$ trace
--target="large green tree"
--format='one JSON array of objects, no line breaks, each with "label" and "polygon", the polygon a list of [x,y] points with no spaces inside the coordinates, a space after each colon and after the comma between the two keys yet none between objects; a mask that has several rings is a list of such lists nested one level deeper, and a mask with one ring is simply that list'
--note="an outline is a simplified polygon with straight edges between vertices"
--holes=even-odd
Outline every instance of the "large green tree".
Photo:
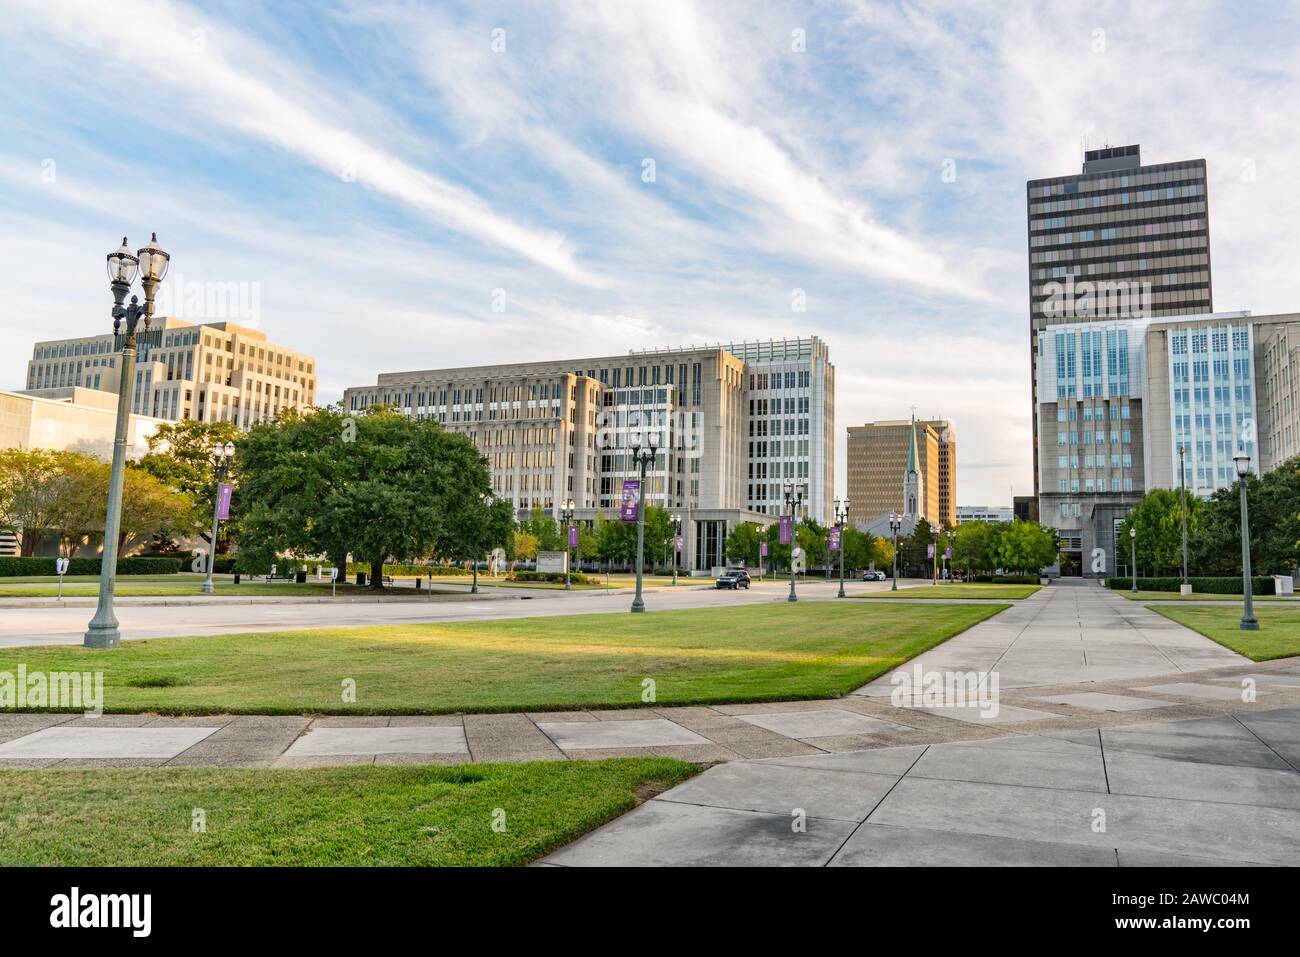
[{"label": "large green tree", "polygon": [[[1293,458],[1260,478],[1247,476],[1247,495],[1251,544],[1252,572],[1256,574],[1292,574],[1300,560],[1300,458]],[[1190,562],[1195,573],[1205,575],[1241,575],[1240,491],[1235,483],[1214,493],[1199,511],[1197,528],[1190,545]]]},{"label": "large green tree", "polygon": [[382,588],[382,565],[389,560],[409,561],[439,554],[454,537],[454,508],[488,489],[487,462],[466,437],[445,431],[432,420],[415,420],[380,406],[357,415],[348,415],[336,408],[284,412],[276,420],[257,424],[238,441],[236,461],[241,475],[235,498],[242,566],[251,570],[266,568],[281,554],[296,558],[326,555],[341,568],[348,553],[371,566],[372,588]]},{"label": "large green tree", "polygon": [[[1156,574],[1181,575],[1182,561],[1182,524],[1179,489],[1153,489],[1143,496],[1121,525],[1118,533],[1117,548],[1126,549],[1130,541],[1130,529],[1136,529],[1136,554],[1138,567],[1149,570]],[[1204,502],[1188,492],[1186,499],[1189,544],[1198,534]]]},{"label": "large green tree", "polygon": [[1003,571],[1036,574],[1042,569],[1055,563],[1058,553],[1059,541],[1055,533],[1034,522],[1015,520],[1000,529],[996,553],[997,567]]}]

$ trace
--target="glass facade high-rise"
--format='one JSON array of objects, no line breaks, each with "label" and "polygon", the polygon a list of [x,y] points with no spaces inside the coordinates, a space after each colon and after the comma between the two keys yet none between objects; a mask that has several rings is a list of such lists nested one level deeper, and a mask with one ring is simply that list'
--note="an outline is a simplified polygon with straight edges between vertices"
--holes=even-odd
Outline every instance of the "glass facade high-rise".
[{"label": "glass facade high-rise", "polygon": [[[1039,336],[1052,325],[1208,313],[1213,311],[1205,161],[1201,159],[1143,166],[1138,144],[1086,151],[1081,174],[1028,181],[1027,186],[1029,283],[1035,492],[1052,491],[1039,486],[1041,452],[1037,363],[1042,353]],[[1098,352],[1090,339],[1090,355]]]}]

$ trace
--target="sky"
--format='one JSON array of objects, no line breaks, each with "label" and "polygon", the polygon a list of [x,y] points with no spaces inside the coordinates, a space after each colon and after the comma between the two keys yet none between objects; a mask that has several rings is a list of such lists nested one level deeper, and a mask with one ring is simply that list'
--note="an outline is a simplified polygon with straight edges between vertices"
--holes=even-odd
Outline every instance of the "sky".
[{"label": "sky", "polygon": [[0,255],[9,265],[9,293],[0,305],[0,387],[21,388],[33,342],[111,330],[104,257],[127,235],[134,249],[155,233],[172,257],[165,311],[198,321],[237,321],[318,359],[320,402],[389,371],[608,355],[649,347],[816,335],[827,341],[836,371],[837,491],[843,491],[845,427],[916,414],[952,420],[958,445],[958,503],[999,505],[1032,491],[1025,181],[1079,172],[1083,149],[1140,142],[1144,163],[1207,159],[1215,309],[1268,313],[1300,310],[1295,223],[1300,220],[1300,6],[1294,3],[1133,2],[1036,3],[707,0],[187,3],[170,0],[1,0]]}]

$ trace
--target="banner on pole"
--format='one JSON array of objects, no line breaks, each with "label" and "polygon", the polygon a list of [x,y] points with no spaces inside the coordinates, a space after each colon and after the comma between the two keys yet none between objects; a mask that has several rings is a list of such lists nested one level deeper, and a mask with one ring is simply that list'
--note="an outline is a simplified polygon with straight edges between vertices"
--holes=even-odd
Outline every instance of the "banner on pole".
[{"label": "banner on pole", "polygon": [[768,553],[768,544],[765,540],[760,543],[760,557],[763,558],[767,557]]},{"label": "banner on pole", "polygon": [[217,511],[217,518],[220,520],[225,520],[229,518],[233,487],[231,483],[220,483],[218,490]]},{"label": "banner on pole", "polygon": [[682,535],[679,533],[675,535],[675,551],[680,554],[683,550],[684,541]]},{"label": "banner on pole", "polygon": [[946,559],[952,559],[952,547],[946,547],[943,556]]},{"label": "banner on pole", "polygon": [[577,525],[570,525],[568,529],[568,544],[570,548],[574,548],[578,547],[579,541],[579,533]]},{"label": "banner on pole", "polygon": [[640,479],[625,479],[623,484],[620,513],[620,520],[625,523],[635,523],[638,518],[638,504],[640,485]]},{"label": "banner on pole", "polygon": [[839,527],[832,527],[829,531],[829,547],[831,551],[839,551],[841,543],[841,531]]},{"label": "banner on pole", "polygon": [[780,518],[779,541],[781,545],[788,545],[792,543],[793,537],[793,517],[789,515],[782,515]]},{"label": "banner on pole", "polygon": [[927,558],[933,559],[935,556],[935,548],[934,544],[927,544]]}]

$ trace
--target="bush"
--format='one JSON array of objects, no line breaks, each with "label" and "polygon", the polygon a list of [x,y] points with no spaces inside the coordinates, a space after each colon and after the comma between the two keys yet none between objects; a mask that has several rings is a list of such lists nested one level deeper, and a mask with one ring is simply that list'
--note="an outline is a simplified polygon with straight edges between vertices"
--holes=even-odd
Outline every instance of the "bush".
[{"label": "bush", "polygon": [[[545,573],[533,571],[521,570],[513,573],[513,575],[508,576],[508,580],[524,582],[546,582],[553,583],[566,581],[564,573],[554,572]],[[588,576],[575,572],[571,574],[570,581],[574,584],[590,584]]]},{"label": "bush", "polygon": [[980,583],[1003,584],[1032,585],[1036,585],[1040,583],[1039,577],[1027,575],[1008,575],[1000,576],[980,575],[975,577],[971,580]]},{"label": "bush", "polygon": [[[1191,585],[1194,593],[1242,595],[1242,577],[1189,577],[1188,581]],[[1164,592],[1179,592],[1182,581],[1181,577],[1162,577],[1146,578],[1138,577],[1137,582],[1138,590]],[[1275,593],[1273,577],[1257,576],[1252,578],[1252,593],[1256,595],[1271,595]],[[1132,577],[1111,577],[1106,579],[1107,588],[1118,590],[1127,590],[1132,588],[1133,581]]]},{"label": "bush", "polygon": [[[178,574],[185,563],[185,559],[156,557],[119,558],[116,571],[119,576],[132,575]],[[57,576],[55,557],[0,557],[0,577]],[[68,576],[88,576],[100,574],[101,562],[100,558],[74,558],[69,560]]]}]

